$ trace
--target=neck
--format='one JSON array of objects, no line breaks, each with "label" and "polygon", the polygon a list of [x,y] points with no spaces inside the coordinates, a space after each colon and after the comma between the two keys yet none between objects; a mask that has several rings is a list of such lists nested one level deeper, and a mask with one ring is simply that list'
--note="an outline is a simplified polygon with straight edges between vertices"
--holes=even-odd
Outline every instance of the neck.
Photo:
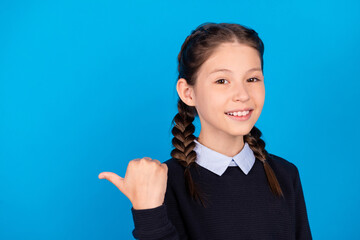
[{"label": "neck", "polygon": [[219,134],[216,135],[218,136],[209,136],[202,132],[200,132],[199,136],[197,139],[198,142],[207,147],[215,151],[230,157],[232,157],[238,154],[243,148],[245,143],[244,144],[244,139],[242,135],[236,136],[219,136]]}]

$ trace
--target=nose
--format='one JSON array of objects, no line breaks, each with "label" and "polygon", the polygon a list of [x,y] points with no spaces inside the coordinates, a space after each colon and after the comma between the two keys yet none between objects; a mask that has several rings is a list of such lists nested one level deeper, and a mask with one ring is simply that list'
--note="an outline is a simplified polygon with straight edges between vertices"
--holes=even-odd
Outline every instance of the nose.
[{"label": "nose", "polygon": [[244,83],[240,83],[235,85],[234,84],[233,95],[233,101],[239,101],[244,102],[248,101],[250,97],[248,91],[248,90]]}]

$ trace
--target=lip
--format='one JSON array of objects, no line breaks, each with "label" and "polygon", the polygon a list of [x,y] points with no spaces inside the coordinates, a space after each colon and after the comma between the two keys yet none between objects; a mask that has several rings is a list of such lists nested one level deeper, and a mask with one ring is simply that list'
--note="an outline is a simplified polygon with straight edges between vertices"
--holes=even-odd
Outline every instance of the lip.
[{"label": "lip", "polygon": [[247,115],[243,116],[235,116],[229,115],[225,113],[225,115],[231,119],[238,121],[245,121],[249,119],[250,118],[253,111],[252,109],[249,109],[249,113]]},{"label": "lip", "polygon": [[224,113],[227,113],[233,112],[246,111],[250,111],[254,109],[252,108],[247,108],[243,109],[239,109],[231,110]]}]

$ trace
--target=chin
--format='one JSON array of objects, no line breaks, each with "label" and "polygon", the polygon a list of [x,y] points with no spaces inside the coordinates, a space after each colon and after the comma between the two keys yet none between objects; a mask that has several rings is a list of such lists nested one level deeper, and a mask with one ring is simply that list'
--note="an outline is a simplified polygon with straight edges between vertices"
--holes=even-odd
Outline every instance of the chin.
[{"label": "chin", "polygon": [[230,133],[230,135],[233,135],[234,137],[239,136],[243,136],[247,135],[250,131],[251,130],[247,131],[235,131]]},{"label": "chin", "polygon": [[233,131],[229,131],[231,135],[238,136],[242,135],[243,136],[249,134],[254,125],[252,125],[250,126],[245,128],[239,129],[234,129]]}]

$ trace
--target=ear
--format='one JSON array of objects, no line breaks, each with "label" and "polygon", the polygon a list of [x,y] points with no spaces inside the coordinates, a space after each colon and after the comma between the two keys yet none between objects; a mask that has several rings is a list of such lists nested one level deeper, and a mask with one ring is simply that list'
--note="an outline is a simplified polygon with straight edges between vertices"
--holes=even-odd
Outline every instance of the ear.
[{"label": "ear", "polygon": [[180,98],[186,105],[191,106],[195,106],[195,97],[194,90],[193,86],[188,85],[185,79],[184,78],[180,78],[177,82],[176,88],[179,96]]}]

